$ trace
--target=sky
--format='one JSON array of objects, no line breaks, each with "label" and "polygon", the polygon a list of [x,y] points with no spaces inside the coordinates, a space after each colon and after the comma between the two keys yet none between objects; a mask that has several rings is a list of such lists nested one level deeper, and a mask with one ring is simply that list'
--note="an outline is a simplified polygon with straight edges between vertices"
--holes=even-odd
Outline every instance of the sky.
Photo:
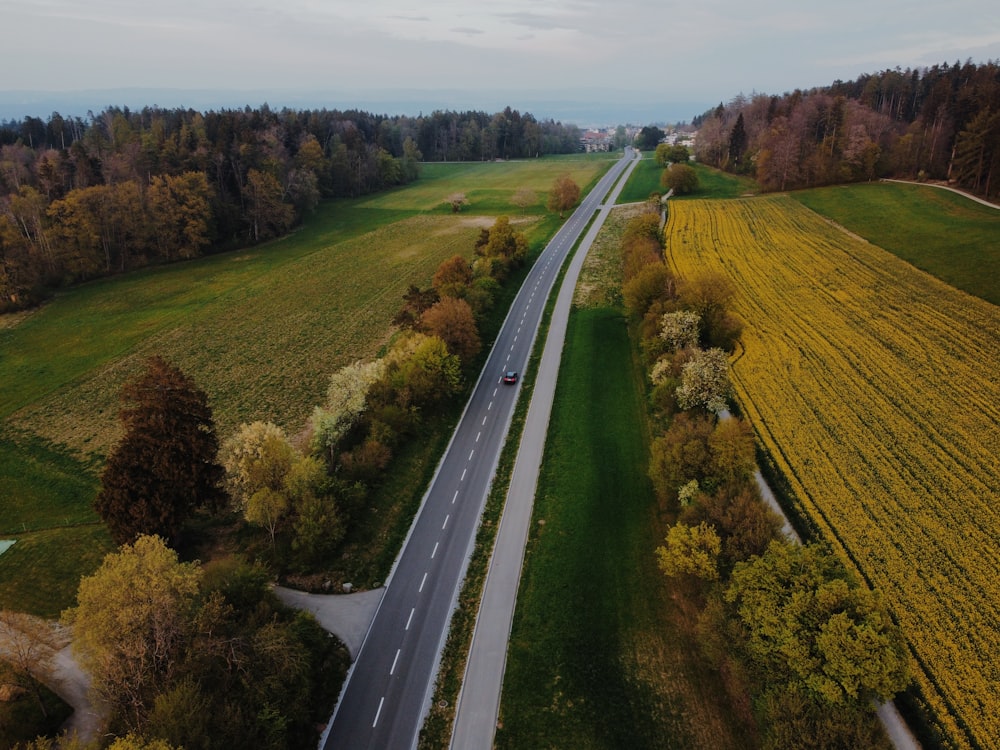
[{"label": "sky", "polygon": [[[79,101],[80,94],[123,89],[155,90],[161,100],[122,104],[178,106],[162,97],[220,98],[220,106],[234,106],[219,93],[250,99],[267,93],[270,106],[295,106],[319,92],[335,93],[342,99],[327,106],[345,108],[356,102],[398,102],[415,113],[445,106],[457,109],[515,107],[545,116],[546,101],[554,111],[574,102],[581,109],[600,96],[609,110],[667,112],[674,106],[711,106],[742,93],[780,94],[895,67],[918,67],[947,62],[1000,60],[1000,15],[993,0],[845,0],[821,2],[814,0],[606,0],[156,0],[0,0],[0,91],[21,93],[20,102],[34,101],[25,92],[59,92],[66,102]],[[111,103],[95,100],[95,110]]]}]

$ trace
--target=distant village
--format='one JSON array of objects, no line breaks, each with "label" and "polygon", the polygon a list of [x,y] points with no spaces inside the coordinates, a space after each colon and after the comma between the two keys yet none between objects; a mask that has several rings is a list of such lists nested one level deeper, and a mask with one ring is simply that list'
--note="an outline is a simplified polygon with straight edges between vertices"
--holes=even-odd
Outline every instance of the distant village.
[{"label": "distant village", "polygon": [[[642,128],[638,126],[629,125],[584,130],[581,136],[581,150],[587,153],[598,152],[609,152],[615,150],[625,144],[632,144]],[[693,150],[696,133],[688,130],[683,130],[673,126],[664,126],[665,136],[661,142],[671,145],[681,143]]]}]

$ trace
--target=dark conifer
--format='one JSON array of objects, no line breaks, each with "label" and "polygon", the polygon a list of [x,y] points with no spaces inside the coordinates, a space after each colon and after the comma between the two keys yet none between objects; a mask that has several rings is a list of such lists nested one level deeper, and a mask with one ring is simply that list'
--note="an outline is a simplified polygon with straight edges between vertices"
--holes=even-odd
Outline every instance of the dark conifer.
[{"label": "dark conifer", "polygon": [[217,462],[218,442],[207,397],[187,375],[158,356],[148,359],[145,371],[125,384],[122,393],[123,408],[120,415],[126,433],[108,459],[95,507],[118,544],[130,543],[141,534],[158,534],[169,540],[175,540],[184,522],[196,507],[219,508],[225,499],[222,483],[224,470]]}]

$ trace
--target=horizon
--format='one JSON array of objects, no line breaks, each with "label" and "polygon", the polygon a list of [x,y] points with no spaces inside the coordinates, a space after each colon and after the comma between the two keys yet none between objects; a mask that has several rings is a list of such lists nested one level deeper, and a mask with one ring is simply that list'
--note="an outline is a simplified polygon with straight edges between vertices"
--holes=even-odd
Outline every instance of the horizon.
[{"label": "horizon", "polygon": [[375,114],[416,117],[438,111],[475,111],[498,112],[508,106],[523,113],[529,113],[539,120],[552,120],[585,128],[624,125],[667,125],[687,122],[720,103],[705,101],[660,101],[639,92],[582,89],[559,92],[499,90],[491,92],[453,89],[399,90],[387,89],[367,91],[286,89],[204,89],[125,87],[74,91],[44,90],[0,90],[0,122],[19,122],[28,116],[47,120],[54,112],[64,117],[87,117],[89,112],[96,114],[112,106],[137,111],[149,106],[164,109],[189,108],[204,112],[267,106],[273,109],[309,110],[313,109],[358,110]]},{"label": "horizon", "polygon": [[[1000,17],[985,0],[963,0],[913,7],[911,0],[845,0],[834,7],[812,7],[790,0],[762,0],[754,5],[728,0],[685,5],[648,0],[624,0],[612,7],[586,0],[510,0],[500,8],[474,0],[427,0],[416,9],[402,0],[358,4],[342,0],[288,0],[280,4],[246,4],[231,0],[180,0],[167,4],[129,4],[114,0],[6,0],[0,34],[0,66],[9,71],[8,92],[58,93],[69,104],[73,93],[136,91],[218,92],[220,98],[207,104],[223,107],[222,92],[277,93],[272,107],[293,103],[297,92],[351,92],[347,106],[399,102],[398,92],[420,92],[424,102],[403,101],[417,111],[432,111],[437,104],[476,109],[501,109],[506,106],[586,126],[606,118],[648,120],[689,119],[702,111],[655,112],[673,103],[715,105],[756,91],[775,95],[822,86],[895,67],[915,69],[955,61],[1000,59]],[[475,100],[435,100],[435,91],[474,93]],[[117,106],[172,106],[175,101],[120,101]],[[79,114],[114,103],[95,99]],[[608,108],[585,94],[596,91],[610,101]]]}]

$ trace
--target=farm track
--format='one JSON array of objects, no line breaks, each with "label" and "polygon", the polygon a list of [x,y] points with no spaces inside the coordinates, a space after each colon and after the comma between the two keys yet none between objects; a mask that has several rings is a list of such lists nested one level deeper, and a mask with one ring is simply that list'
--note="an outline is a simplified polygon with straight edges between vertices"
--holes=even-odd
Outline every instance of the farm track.
[{"label": "farm track", "polygon": [[727,274],[739,289],[737,310],[746,322],[744,355],[733,365],[733,379],[741,405],[791,486],[799,503],[840,553],[884,597],[905,632],[918,666],[916,677],[944,729],[960,747],[994,747],[1000,732],[1000,667],[993,657],[1000,649],[1000,545],[995,532],[1000,526],[1000,461],[1000,378],[1000,316],[995,306],[955,290],[872,245],[844,233],[787,197],[672,204],[666,239],[668,259],[681,275],[692,276],[710,268]]}]

